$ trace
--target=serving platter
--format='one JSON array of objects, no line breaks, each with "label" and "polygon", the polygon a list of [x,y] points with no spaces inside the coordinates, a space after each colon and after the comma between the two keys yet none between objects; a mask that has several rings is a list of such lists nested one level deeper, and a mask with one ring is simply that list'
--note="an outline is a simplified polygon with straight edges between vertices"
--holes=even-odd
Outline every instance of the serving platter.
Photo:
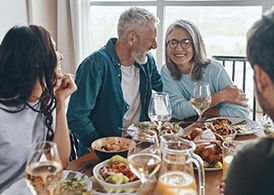
[{"label": "serving platter", "polygon": [[[140,130],[144,130],[155,129],[157,128],[155,124],[151,121],[146,121],[142,122],[139,122],[135,124],[130,125],[128,128],[130,130],[134,130],[132,131],[137,130],[135,131]],[[163,126],[164,130],[169,130],[171,125],[175,126],[177,124],[175,123],[166,122]],[[184,131],[182,127],[180,125],[178,129],[178,131],[174,134],[183,135],[184,133]]]},{"label": "serving platter", "polygon": [[211,124],[213,120],[226,118],[226,119],[230,120],[232,125],[241,121],[246,120],[247,122],[246,124],[242,125],[235,125],[234,127],[237,131],[237,136],[240,135],[238,136],[244,135],[248,135],[256,133],[262,129],[260,125],[256,122],[252,120],[248,119],[233,117],[214,117],[209,119],[204,122],[205,125],[209,125]]}]

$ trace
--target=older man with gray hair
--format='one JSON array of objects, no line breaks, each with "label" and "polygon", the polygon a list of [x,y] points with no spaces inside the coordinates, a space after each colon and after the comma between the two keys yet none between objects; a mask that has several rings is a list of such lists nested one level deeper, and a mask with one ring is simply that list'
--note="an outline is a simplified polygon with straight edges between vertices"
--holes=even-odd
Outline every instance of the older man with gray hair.
[{"label": "older man with gray hair", "polygon": [[69,103],[67,115],[69,127],[76,136],[79,141],[78,150],[80,156],[88,153],[87,149],[95,139],[108,136],[121,136],[120,126],[126,128],[131,124],[141,121],[149,120],[147,112],[150,98],[152,93],[152,89],[156,91],[162,91],[162,81],[154,59],[149,50],[157,48],[156,35],[157,37],[157,26],[159,19],[146,9],[136,7],[132,7],[121,14],[118,23],[118,38],[111,38],[102,48],[88,56],[79,66],[76,75],[75,81],[78,87],[77,92],[72,95]]}]

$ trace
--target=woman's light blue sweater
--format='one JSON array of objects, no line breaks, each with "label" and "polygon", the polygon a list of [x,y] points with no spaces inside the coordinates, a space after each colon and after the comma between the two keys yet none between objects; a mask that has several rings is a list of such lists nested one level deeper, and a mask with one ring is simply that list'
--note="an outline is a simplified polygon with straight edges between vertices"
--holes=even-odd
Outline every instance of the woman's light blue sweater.
[{"label": "woman's light blue sweater", "polygon": [[[166,65],[163,65],[161,69],[161,74],[164,87],[163,90],[169,94],[172,108],[172,116],[177,119],[181,120],[187,118],[197,115],[195,111],[192,107],[190,101],[191,94],[194,87],[195,80],[192,80],[190,74],[183,74],[180,80],[175,80],[171,75]],[[201,81],[204,82],[209,83],[211,92],[213,94],[222,90],[229,85],[234,84],[223,66],[219,63],[217,61],[211,60],[211,63],[206,66],[203,70],[203,77]],[[233,104],[230,104],[222,102],[214,107],[220,108],[220,116],[225,117],[234,117],[249,118],[249,112],[248,108],[247,108]]]}]

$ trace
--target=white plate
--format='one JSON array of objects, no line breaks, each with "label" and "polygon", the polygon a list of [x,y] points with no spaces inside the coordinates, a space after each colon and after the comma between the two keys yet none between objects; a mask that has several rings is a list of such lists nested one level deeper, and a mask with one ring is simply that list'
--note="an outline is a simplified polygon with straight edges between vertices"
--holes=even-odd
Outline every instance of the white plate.
[{"label": "white plate", "polygon": [[108,194],[119,195],[137,195],[137,192],[138,188],[96,188],[98,189],[94,189],[92,193],[94,195],[104,195]]},{"label": "white plate", "polygon": [[[145,122],[140,122],[138,123],[142,123],[146,125],[149,125],[149,127],[146,127],[141,129],[136,126],[136,124],[133,124],[128,127],[128,129],[133,130],[137,130],[135,131],[140,130],[147,130],[151,128],[151,127],[155,127],[156,125],[151,121],[143,121]],[[176,134],[181,135],[185,134],[184,133],[184,131],[182,127],[181,126]],[[162,126],[166,126],[165,127],[170,125],[171,124],[173,123],[167,122]]]},{"label": "white plate", "polygon": [[[32,195],[32,194],[26,183],[26,182],[25,178],[23,178],[16,182],[8,188],[1,194],[4,195],[15,195],[13,194],[20,195]],[[84,181],[88,182],[84,189],[91,190],[92,188],[92,183],[88,176],[84,175]],[[61,182],[64,181],[66,177],[69,173],[69,172],[73,172],[68,170],[64,170]],[[83,174],[79,172],[73,171],[77,173],[76,175],[77,179],[81,179],[83,175]]]},{"label": "white plate", "polygon": [[82,177],[84,180],[87,184],[83,189],[89,190],[88,191],[92,189],[92,182],[89,178],[88,176],[76,171],[68,170],[63,170],[63,176],[61,182],[65,181],[65,179],[70,172],[73,172],[77,174],[73,177],[77,178],[77,180],[80,180]]},{"label": "white plate", "polygon": [[[253,134],[261,130],[261,126],[256,122],[252,120],[248,119],[232,117],[217,117],[213,118],[207,119],[211,121],[212,120],[223,118],[226,118],[232,122],[232,124],[239,122],[243,120],[247,120],[247,124],[245,126],[244,124],[245,128],[245,132],[242,133],[238,132],[237,135],[248,135]],[[208,125],[212,123],[210,122],[205,121],[205,125]]]}]

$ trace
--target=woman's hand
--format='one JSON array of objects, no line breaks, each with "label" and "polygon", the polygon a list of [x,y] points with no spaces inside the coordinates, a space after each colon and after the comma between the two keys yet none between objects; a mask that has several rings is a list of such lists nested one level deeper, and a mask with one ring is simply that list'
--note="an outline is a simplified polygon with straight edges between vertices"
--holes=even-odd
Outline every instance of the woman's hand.
[{"label": "woman's hand", "polygon": [[221,91],[222,95],[223,102],[224,102],[232,104],[240,105],[241,106],[246,107],[249,105],[245,103],[248,99],[247,97],[246,99],[246,94],[240,89],[235,85],[231,85],[229,86],[228,86]]},{"label": "woman's hand", "polygon": [[77,87],[74,81],[74,75],[72,74],[64,74],[64,76],[62,77],[60,86],[57,87],[55,91],[55,95],[59,104],[64,104],[67,97],[68,97],[74,92],[77,90]]}]

